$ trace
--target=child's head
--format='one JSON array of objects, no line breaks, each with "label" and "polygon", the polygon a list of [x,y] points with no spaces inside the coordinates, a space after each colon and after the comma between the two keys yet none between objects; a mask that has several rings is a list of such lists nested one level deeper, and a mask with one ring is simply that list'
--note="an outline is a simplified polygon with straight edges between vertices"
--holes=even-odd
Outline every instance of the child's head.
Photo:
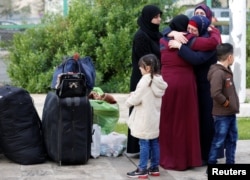
[{"label": "child's head", "polygon": [[[147,54],[140,58],[139,62],[138,63],[140,70],[142,74],[142,75],[151,73],[151,77],[153,80],[153,75],[156,74],[160,74],[160,63],[157,57],[153,54]],[[149,86],[150,86],[152,81],[151,81]]]},{"label": "child's head", "polygon": [[160,70],[160,66],[158,58],[153,54],[147,54],[140,58],[140,59],[138,64],[140,69],[143,69],[147,72],[145,73],[159,74]]},{"label": "child's head", "polygon": [[223,44],[219,44],[216,49],[216,50],[218,61],[222,62],[226,62],[228,65],[232,65],[234,61],[233,50],[233,46],[229,43],[221,43]]}]

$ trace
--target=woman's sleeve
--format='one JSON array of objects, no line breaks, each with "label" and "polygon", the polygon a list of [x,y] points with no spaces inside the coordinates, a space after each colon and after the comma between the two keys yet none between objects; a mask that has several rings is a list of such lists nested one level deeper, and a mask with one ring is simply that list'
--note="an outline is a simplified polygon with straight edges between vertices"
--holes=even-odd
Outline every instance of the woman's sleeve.
[{"label": "woman's sleeve", "polygon": [[141,57],[147,54],[152,53],[151,46],[149,39],[145,36],[140,35],[140,36],[135,37],[134,43],[133,46],[135,47],[133,47],[135,50],[135,54],[136,52],[137,57]]},{"label": "woman's sleeve", "polygon": [[178,55],[184,59],[186,61],[193,65],[199,65],[204,63],[208,61],[216,55],[216,51],[215,50],[211,51],[195,51],[191,49],[187,46],[186,45],[182,45],[179,51],[178,50]]},{"label": "woman's sleeve", "polygon": [[168,35],[172,30],[170,27],[166,27],[162,32],[162,35],[167,37]]},{"label": "woman's sleeve", "polygon": [[192,50],[201,51],[206,51],[215,50],[217,46],[217,45],[221,43],[221,36],[219,30],[215,29],[217,28],[212,28],[211,32],[210,30],[209,32],[210,36],[208,37],[195,37],[191,39],[189,45]]}]

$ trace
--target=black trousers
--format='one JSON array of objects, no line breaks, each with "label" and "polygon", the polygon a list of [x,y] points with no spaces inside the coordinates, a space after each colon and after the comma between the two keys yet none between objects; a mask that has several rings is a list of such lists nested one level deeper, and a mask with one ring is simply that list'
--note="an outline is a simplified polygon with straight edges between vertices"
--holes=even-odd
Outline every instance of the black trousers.
[{"label": "black trousers", "polygon": [[[127,141],[127,153],[133,153],[131,154],[135,153],[139,153],[140,152],[139,143],[139,139],[132,136],[131,133],[130,129],[128,127],[128,131],[127,138],[128,136]],[[129,110],[129,114],[131,114],[131,113],[133,109],[133,108],[132,106]]]}]

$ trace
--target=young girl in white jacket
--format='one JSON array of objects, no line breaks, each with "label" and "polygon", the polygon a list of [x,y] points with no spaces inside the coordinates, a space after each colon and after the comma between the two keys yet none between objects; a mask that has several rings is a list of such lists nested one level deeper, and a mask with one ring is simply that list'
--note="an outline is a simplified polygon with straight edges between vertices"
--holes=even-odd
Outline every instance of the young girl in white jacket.
[{"label": "young girl in white jacket", "polygon": [[[130,177],[146,178],[149,174],[155,176],[160,176],[159,167],[159,143],[158,141],[159,133],[160,113],[162,97],[164,94],[167,87],[167,83],[165,82],[160,74],[160,64],[158,58],[153,54],[149,54],[140,58],[138,65],[141,72],[142,76],[136,87],[135,91],[130,93],[128,98],[125,103],[129,107],[134,106],[133,110],[128,119],[127,124],[131,131],[131,135],[139,139],[140,153],[140,158],[138,168],[134,171],[126,173],[129,178]],[[149,169],[147,166],[150,157],[150,164]]]}]

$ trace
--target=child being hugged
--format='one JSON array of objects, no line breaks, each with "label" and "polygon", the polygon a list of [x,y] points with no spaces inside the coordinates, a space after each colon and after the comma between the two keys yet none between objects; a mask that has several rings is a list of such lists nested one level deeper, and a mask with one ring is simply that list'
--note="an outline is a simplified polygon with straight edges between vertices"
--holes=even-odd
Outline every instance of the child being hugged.
[{"label": "child being hugged", "polygon": [[[131,92],[128,98],[125,103],[129,107],[134,106],[133,110],[127,121],[127,124],[131,131],[131,135],[139,139],[140,153],[140,158],[138,168],[134,171],[126,173],[128,177],[136,178],[146,178],[149,174],[155,176],[160,176],[159,167],[159,143],[158,139],[159,135],[160,113],[162,98],[168,85],[163,79],[160,73],[160,64],[158,58],[153,54],[149,54],[140,58],[138,65],[141,72],[142,76],[136,87],[135,91]],[[148,169],[147,165],[150,157],[150,166]]]}]

